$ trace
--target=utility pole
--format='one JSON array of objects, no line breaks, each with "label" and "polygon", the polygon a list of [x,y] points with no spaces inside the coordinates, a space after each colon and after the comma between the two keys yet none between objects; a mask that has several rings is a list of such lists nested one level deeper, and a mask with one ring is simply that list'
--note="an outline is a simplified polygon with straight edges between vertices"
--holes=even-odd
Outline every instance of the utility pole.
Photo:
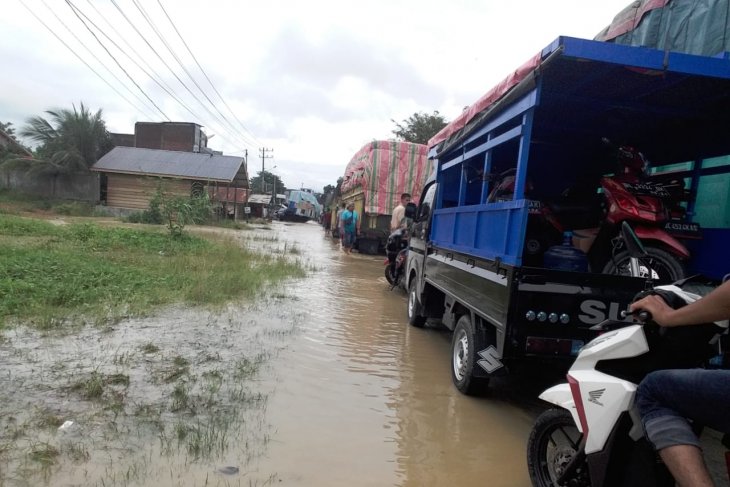
[{"label": "utility pole", "polygon": [[261,174],[262,184],[262,193],[266,193],[265,182],[265,159],[270,158],[274,156],[268,153],[273,152],[273,148],[260,148],[260,155],[262,163],[262,170]]}]

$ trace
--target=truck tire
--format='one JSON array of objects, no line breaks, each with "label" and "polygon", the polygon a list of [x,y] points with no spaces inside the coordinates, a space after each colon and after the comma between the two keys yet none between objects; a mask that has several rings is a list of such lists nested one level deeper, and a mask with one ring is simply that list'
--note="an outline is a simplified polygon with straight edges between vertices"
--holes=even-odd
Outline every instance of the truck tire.
[{"label": "truck tire", "polygon": [[475,395],[481,393],[486,389],[489,379],[482,377],[475,377],[474,373],[477,366],[477,352],[485,348],[484,340],[476,330],[469,315],[467,314],[461,316],[458,320],[452,336],[452,348],[451,373],[453,382],[459,391],[467,395]]},{"label": "truck tire", "polygon": [[411,326],[418,327],[423,327],[426,321],[426,317],[422,315],[422,308],[418,296],[416,281],[416,279],[411,279],[408,290],[408,300],[407,309],[408,321]]}]

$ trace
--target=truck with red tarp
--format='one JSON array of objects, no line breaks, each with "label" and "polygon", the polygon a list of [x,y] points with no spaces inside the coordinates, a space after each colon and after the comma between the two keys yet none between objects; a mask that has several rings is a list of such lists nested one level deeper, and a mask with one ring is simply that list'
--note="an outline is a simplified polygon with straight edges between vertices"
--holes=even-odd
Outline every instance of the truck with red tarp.
[{"label": "truck with red tarp", "polygon": [[345,169],[342,187],[342,203],[354,202],[357,213],[361,215],[360,234],[355,245],[361,253],[374,254],[384,249],[385,244],[390,233],[390,223],[393,210],[399,203],[401,193],[409,193],[415,199],[419,198],[424,184],[432,170],[432,164],[427,157],[427,149],[426,145],[407,142],[374,140],[364,145],[352,158]]},{"label": "truck with red tarp", "polygon": [[[450,365],[455,386],[465,394],[478,390],[491,378],[522,364],[548,362],[567,367],[582,345],[595,335],[589,328],[607,318],[620,319],[618,314],[647,283],[646,279],[592,272],[574,272],[537,265],[526,266],[528,222],[534,194],[546,201],[560,197],[564,189],[579,182],[582,171],[604,176],[616,170],[612,162],[601,158],[604,139],[628,142],[642,151],[660,172],[687,180],[690,191],[686,205],[687,225],[702,217],[702,239],[695,241],[687,267],[718,279],[730,271],[728,222],[717,220],[718,202],[726,216],[730,207],[727,182],[720,188],[715,180],[730,173],[730,55],[721,52],[711,57],[560,36],[484,95],[429,141],[429,159],[434,163],[434,176],[427,182],[414,217],[405,274],[408,297],[407,313],[410,325],[423,326],[427,320],[437,321],[453,332]],[[498,200],[489,199],[496,181],[489,176],[512,171],[515,180],[510,194]],[[650,260],[643,269],[651,276]],[[621,241],[614,242],[614,250],[620,249]]]}]

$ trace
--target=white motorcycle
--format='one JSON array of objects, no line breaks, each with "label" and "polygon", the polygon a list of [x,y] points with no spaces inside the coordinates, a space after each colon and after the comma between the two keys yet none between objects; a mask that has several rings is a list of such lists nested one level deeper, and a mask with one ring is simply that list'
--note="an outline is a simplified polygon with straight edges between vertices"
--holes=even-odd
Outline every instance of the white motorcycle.
[{"label": "white motorcycle", "polygon": [[[535,487],[582,487],[675,486],[674,480],[644,436],[639,415],[634,403],[638,383],[651,371],[669,368],[691,368],[699,366],[713,355],[713,345],[727,328],[727,322],[668,329],[649,324],[644,325],[608,320],[592,328],[601,334],[582,348],[567,375],[568,383],[557,385],[543,392],[540,398],[558,407],[547,410],[538,417],[529,438],[527,456],[529,473]],[[672,306],[678,307],[698,299],[699,295],[682,290],[685,281],[677,285],[656,287],[650,292],[658,294]],[[638,273],[643,249],[638,239],[633,240],[629,229],[623,229],[623,238],[633,259],[632,268]],[[651,318],[645,311],[638,316],[641,322],[650,322]]]}]

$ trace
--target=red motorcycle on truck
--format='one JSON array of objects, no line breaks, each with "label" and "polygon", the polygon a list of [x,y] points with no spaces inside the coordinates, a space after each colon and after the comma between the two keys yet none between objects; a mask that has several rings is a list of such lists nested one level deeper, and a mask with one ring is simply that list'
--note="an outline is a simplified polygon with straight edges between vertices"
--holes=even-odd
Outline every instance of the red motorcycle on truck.
[{"label": "red motorcycle on truck", "polygon": [[[649,180],[647,173],[648,162],[639,151],[632,147],[623,146],[618,149],[618,169],[616,174],[600,177],[599,188],[589,185],[578,185],[563,192],[560,198],[552,201],[531,200],[523,261],[527,266],[542,266],[543,255],[548,248],[561,243],[565,232],[572,232],[574,246],[586,253],[592,270],[610,274],[629,274],[630,258],[620,239],[619,231],[622,221],[628,221],[646,248],[648,256],[640,272],[661,282],[673,282],[685,277],[683,263],[691,256],[686,247],[665,229],[665,224],[676,225],[683,217],[684,210],[678,202],[684,195],[684,185],[682,179],[664,183]],[[514,188],[514,168],[496,176],[487,177],[495,181],[495,186],[488,198],[489,202],[511,199]],[[696,224],[681,223],[681,227],[687,231],[684,236],[695,237],[699,230]],[[526,197],[530,198],[532,183],[526,184]]]}]

